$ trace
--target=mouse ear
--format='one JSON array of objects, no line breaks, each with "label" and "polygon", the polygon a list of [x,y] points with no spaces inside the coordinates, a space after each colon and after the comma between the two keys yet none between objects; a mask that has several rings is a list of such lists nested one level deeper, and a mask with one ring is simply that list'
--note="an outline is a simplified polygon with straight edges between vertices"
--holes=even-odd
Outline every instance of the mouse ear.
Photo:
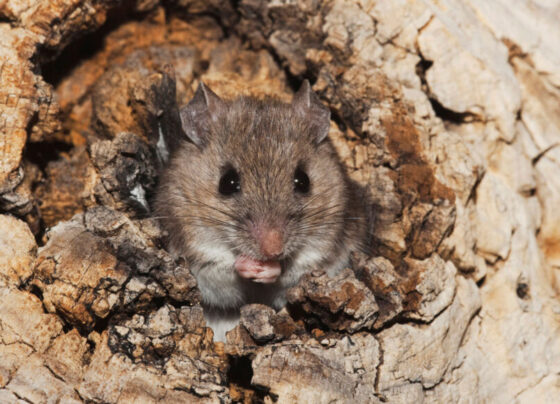
[{"label": "mouse ear", "polygon": [[330,110],[320,102],[319,97],[312,91],[308,80],[306,79],[294,96],[292,102],[292,106],[296,112],[304,117],[306,121],[310,123],[315,141],[317,144],[321,142],[327,137],[330,125]]},{"label": "mouse ear", "polygon": [[196,145],[201,148],[206,144],[209,132],[209,128],[226,109],[226,103],[208,87],[201,81],[191,101],[184,107],[180,110],[180,114],[183,130],[188,138]]}]

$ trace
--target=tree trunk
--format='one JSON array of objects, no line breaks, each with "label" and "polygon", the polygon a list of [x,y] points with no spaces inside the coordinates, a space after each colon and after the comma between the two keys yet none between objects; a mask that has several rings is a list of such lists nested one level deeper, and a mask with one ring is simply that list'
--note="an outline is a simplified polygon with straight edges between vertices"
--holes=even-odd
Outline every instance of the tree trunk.
[{"label": "tree trunk", "polygon": [[[306,402],[555,402],[560,396],[560,304],[558,299],[560,258],[560,67],[560,3],[542,0],[475,0],[373,1],[343,0],[276,2],[249,0],[230,2],[186,0],[68,1],[8,0],[0,3],[0,294],[0,402]],[[261,304],[244,306],[240,323],[228,336],[227,343],[213,342],[212,332],[205,324],[196,283],[185,262],[175,262],[163,247],[164,234],[149,209],[162,157],[157,146],[159,135],[179,130],[178,107],[188,102],[201,78],[223,97],[272,94],[286,100],[306,77],[333,114],[330,137],[351,177],[369,191],[374,225],[369,254],[354,253],[352,267],[330,279],[317,268],[288,293],[289,307],[278,312]]]}]

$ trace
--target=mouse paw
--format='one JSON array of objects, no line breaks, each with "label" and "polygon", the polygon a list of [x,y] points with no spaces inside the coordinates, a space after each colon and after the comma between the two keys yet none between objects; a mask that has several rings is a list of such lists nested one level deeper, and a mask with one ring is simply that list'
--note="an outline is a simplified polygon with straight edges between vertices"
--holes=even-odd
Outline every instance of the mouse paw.
[{"label": "mouse paw", "polygon": [[239,256],[235,262],[235,268],[237,272],[242,278],[249,279],[257,283],[274,283],[281,273],[281,267],[279,261],[261,261],[245,256]]}]

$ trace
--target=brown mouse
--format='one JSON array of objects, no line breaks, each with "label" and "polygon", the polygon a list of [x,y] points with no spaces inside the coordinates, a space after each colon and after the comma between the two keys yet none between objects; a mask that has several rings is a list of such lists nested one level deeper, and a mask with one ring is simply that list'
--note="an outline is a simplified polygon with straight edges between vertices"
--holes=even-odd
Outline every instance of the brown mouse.
[{"label": "brown mouse", "polygon": [[359,249],[366,238],[367,224],[363,198],[358,198],[327,135],[330,124],[330,111],[321,104],[306,80],[289,104],[272,98],[261,100],[250,97],[223,100],[202,83],[189,103],[180,112],[185,139],[171,153],[170,161],[161,176],[155,202],[156,212],[169,235],[169,250],[173,255],[185,257],[199,285],[206,317],[219,339],[223,339],[227,329],[235,325],[242,305],[250,303],[263,303],[278,309],[286,304],[285,291],[295,285],[303,274],[319,268],[333,275],[348,265],[350,251]]}]

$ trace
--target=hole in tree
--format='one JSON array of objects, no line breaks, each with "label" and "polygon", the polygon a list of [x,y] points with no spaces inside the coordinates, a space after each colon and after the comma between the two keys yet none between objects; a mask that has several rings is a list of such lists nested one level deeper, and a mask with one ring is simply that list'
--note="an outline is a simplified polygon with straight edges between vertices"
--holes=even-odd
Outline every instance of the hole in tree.
[{"label": "hole in tree", "polygon": [[230,382],[239,386],[246,389],[252,389],[251,380],[253,376],[253,372],[250,358],[246,356],[242,356],[240,357],[230,357],[229,367],[227,377]]},{"label": "hole in tree", "polygon": [[64,50],[58,54],[51,50],[47,49],[42,50],[40,58],[43,62],[40,67],[42,75],[45,81],[55,87],[75,68],[83,61],[89,59],[104,49],[106,36],[128,21],[141,21],[148,12],[142,13],[134,12],[135,1],[131,0],[126,0],[120,5],[108,11],[106,21],[102,26],[74,41],[64,48]]},{"label": "hole in tree", "polygon": [[459,124],[467,122],[472,122],[475,118],[474,114],[468,113],[461,113],[453,111],[443,106],[439,101],[434,98],[428,98],[436,115],[444,121],[446,121]]},{"label": "hole in tree", "polygon": [[42,303],[43,299],[43,294],[41,289],[36,285],[30,285],[28,292],[32,294],[39,298],[39,299]]},{"label": "hole in tree", "polygon": [[251,364],[251,359],[247,356],[234,357],[230,355],[229,360],[229,367],[227,375],[227,379],[231,385],[232,384],[243,390],[252,392],[249,396],[246,396],[238,402],[246,402],[250,396],[251,403],[265,403],[265,397],[269,399],[269,401],[276,402],[278,397],[277,396],[257,387],[251,385],[251,380],[253,376],[253,372]]},{"label": "hole in tree", "polygon": [[49,162],[59,159],[61,153],[69,152],[72,148],[72,145],[59,141],[44,141],[42,142],[27,143],[24,155],[27,160],[35,164],[44,172]]},{"label": "hole in tree", "polygon": [[517,296],[521,299],[526,299],[528,298],[529,290],[529,286],[528,284],[524,282],[520,282],[517,286],[516,291]]}]

